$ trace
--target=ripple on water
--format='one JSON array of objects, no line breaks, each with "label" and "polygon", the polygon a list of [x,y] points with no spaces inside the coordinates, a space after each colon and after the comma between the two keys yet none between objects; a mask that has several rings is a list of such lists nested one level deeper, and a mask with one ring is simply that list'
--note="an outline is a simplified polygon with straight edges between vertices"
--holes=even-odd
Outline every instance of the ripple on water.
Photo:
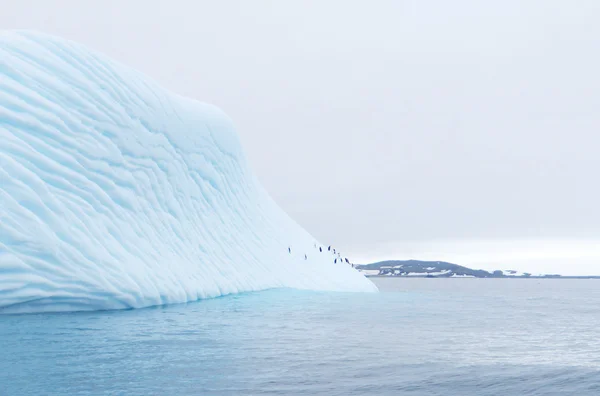
[{"label": "ripple on water", "polygon": [[356,395],[367,394],[450,395],[567,394],[600,395],[600,336],[600,281],[571,280],[548,280],[537,282],[524,280],[434,279],[379,279],[378,284],[382,292],[378,294],[320,293],[286,290],[274,290],[184,304],[128,311],[0,316],[0,395],[97,393],[158,394],[265,394]]}]

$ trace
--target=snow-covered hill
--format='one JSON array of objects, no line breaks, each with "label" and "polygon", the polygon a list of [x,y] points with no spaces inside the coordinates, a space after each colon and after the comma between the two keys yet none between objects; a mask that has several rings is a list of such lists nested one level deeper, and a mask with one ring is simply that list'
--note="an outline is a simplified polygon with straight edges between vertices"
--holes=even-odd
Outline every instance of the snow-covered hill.
[{"label": "snow-covered hill", "polygon": [[463,266],[442,261],[397,260],[392,260],[363,265],[357,265],[357,268],[367,276],[388,276],[411,277],[446,277],[496,278],[510,278],[549,277],[556,278],[561,275],[547,274],[534,274],[510,270],[504,270],[488,271],[468,268]]},{"label": "snow-covered hill", "polygon": [[380,275],[410,277],[493,277],[492,273],[482,270],[475,270],[459,265],[441,261],[397,260],[392,260],[357,266],[365,275]]}]

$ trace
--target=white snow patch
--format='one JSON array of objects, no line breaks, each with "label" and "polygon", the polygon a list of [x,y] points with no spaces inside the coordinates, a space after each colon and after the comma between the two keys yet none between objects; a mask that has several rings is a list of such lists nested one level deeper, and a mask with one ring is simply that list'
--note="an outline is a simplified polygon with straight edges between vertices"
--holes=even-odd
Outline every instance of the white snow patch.
[{"label": "white snow patch", "polygon": [[452,271],[450,270],[444,270],[442,271],[435,272],[417,273],[408,273],[404,276],[416,277],[437,276],[439,276],[447,274]]},{"label": "white snow patch", "polygon": [[358,270],[362,273],[366,275],[378,275],[380,271],[378,270],[370,270],[364,269],[362,270]]},{"label": "white snow patch", "polygon": [[502,270],[504,276],[510,276],[517,277],[522,276],[525,274],[523,273],[518,271],[512,270]]}]

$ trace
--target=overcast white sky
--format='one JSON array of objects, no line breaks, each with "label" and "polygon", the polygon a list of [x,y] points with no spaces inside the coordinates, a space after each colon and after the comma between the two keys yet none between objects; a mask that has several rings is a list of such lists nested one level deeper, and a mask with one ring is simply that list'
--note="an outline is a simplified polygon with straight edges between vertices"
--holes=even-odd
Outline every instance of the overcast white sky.
[{"label": "overcast white sky", "polygon": [[172,91],[221,106],[235,121],[252,167],[273,197],[288,213],[323,243],[333,244],[359,262],[385,258],[415,258],[447,260],[487,269],[503,268],[571,274],[600,274],[600,188],[597,175],[600,168],[600,1],[528,0],[482,1],[475,0],[361,1],[296,1],[0,0],[0,29],[34,29],[79,41],[151,76]]}]

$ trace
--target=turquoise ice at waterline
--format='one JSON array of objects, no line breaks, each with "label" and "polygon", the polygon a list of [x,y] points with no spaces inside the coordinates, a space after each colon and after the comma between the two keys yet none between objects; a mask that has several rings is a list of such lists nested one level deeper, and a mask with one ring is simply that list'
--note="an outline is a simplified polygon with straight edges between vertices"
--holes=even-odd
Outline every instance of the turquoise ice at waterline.
[{"label": "turquoise ice at waterline", "polygon": [[271,199],[250,170],[231,120],[216,107],[170,93],[142,74],[75,43],[35,32],[5,31],[0,33],[0,313],[116,309],[188,302],[209,297],[281,287],[316,290],[376,292],[376,286],[348,265],[335,264],[332,254],[318,251],[319,242],[288,217]]}]

